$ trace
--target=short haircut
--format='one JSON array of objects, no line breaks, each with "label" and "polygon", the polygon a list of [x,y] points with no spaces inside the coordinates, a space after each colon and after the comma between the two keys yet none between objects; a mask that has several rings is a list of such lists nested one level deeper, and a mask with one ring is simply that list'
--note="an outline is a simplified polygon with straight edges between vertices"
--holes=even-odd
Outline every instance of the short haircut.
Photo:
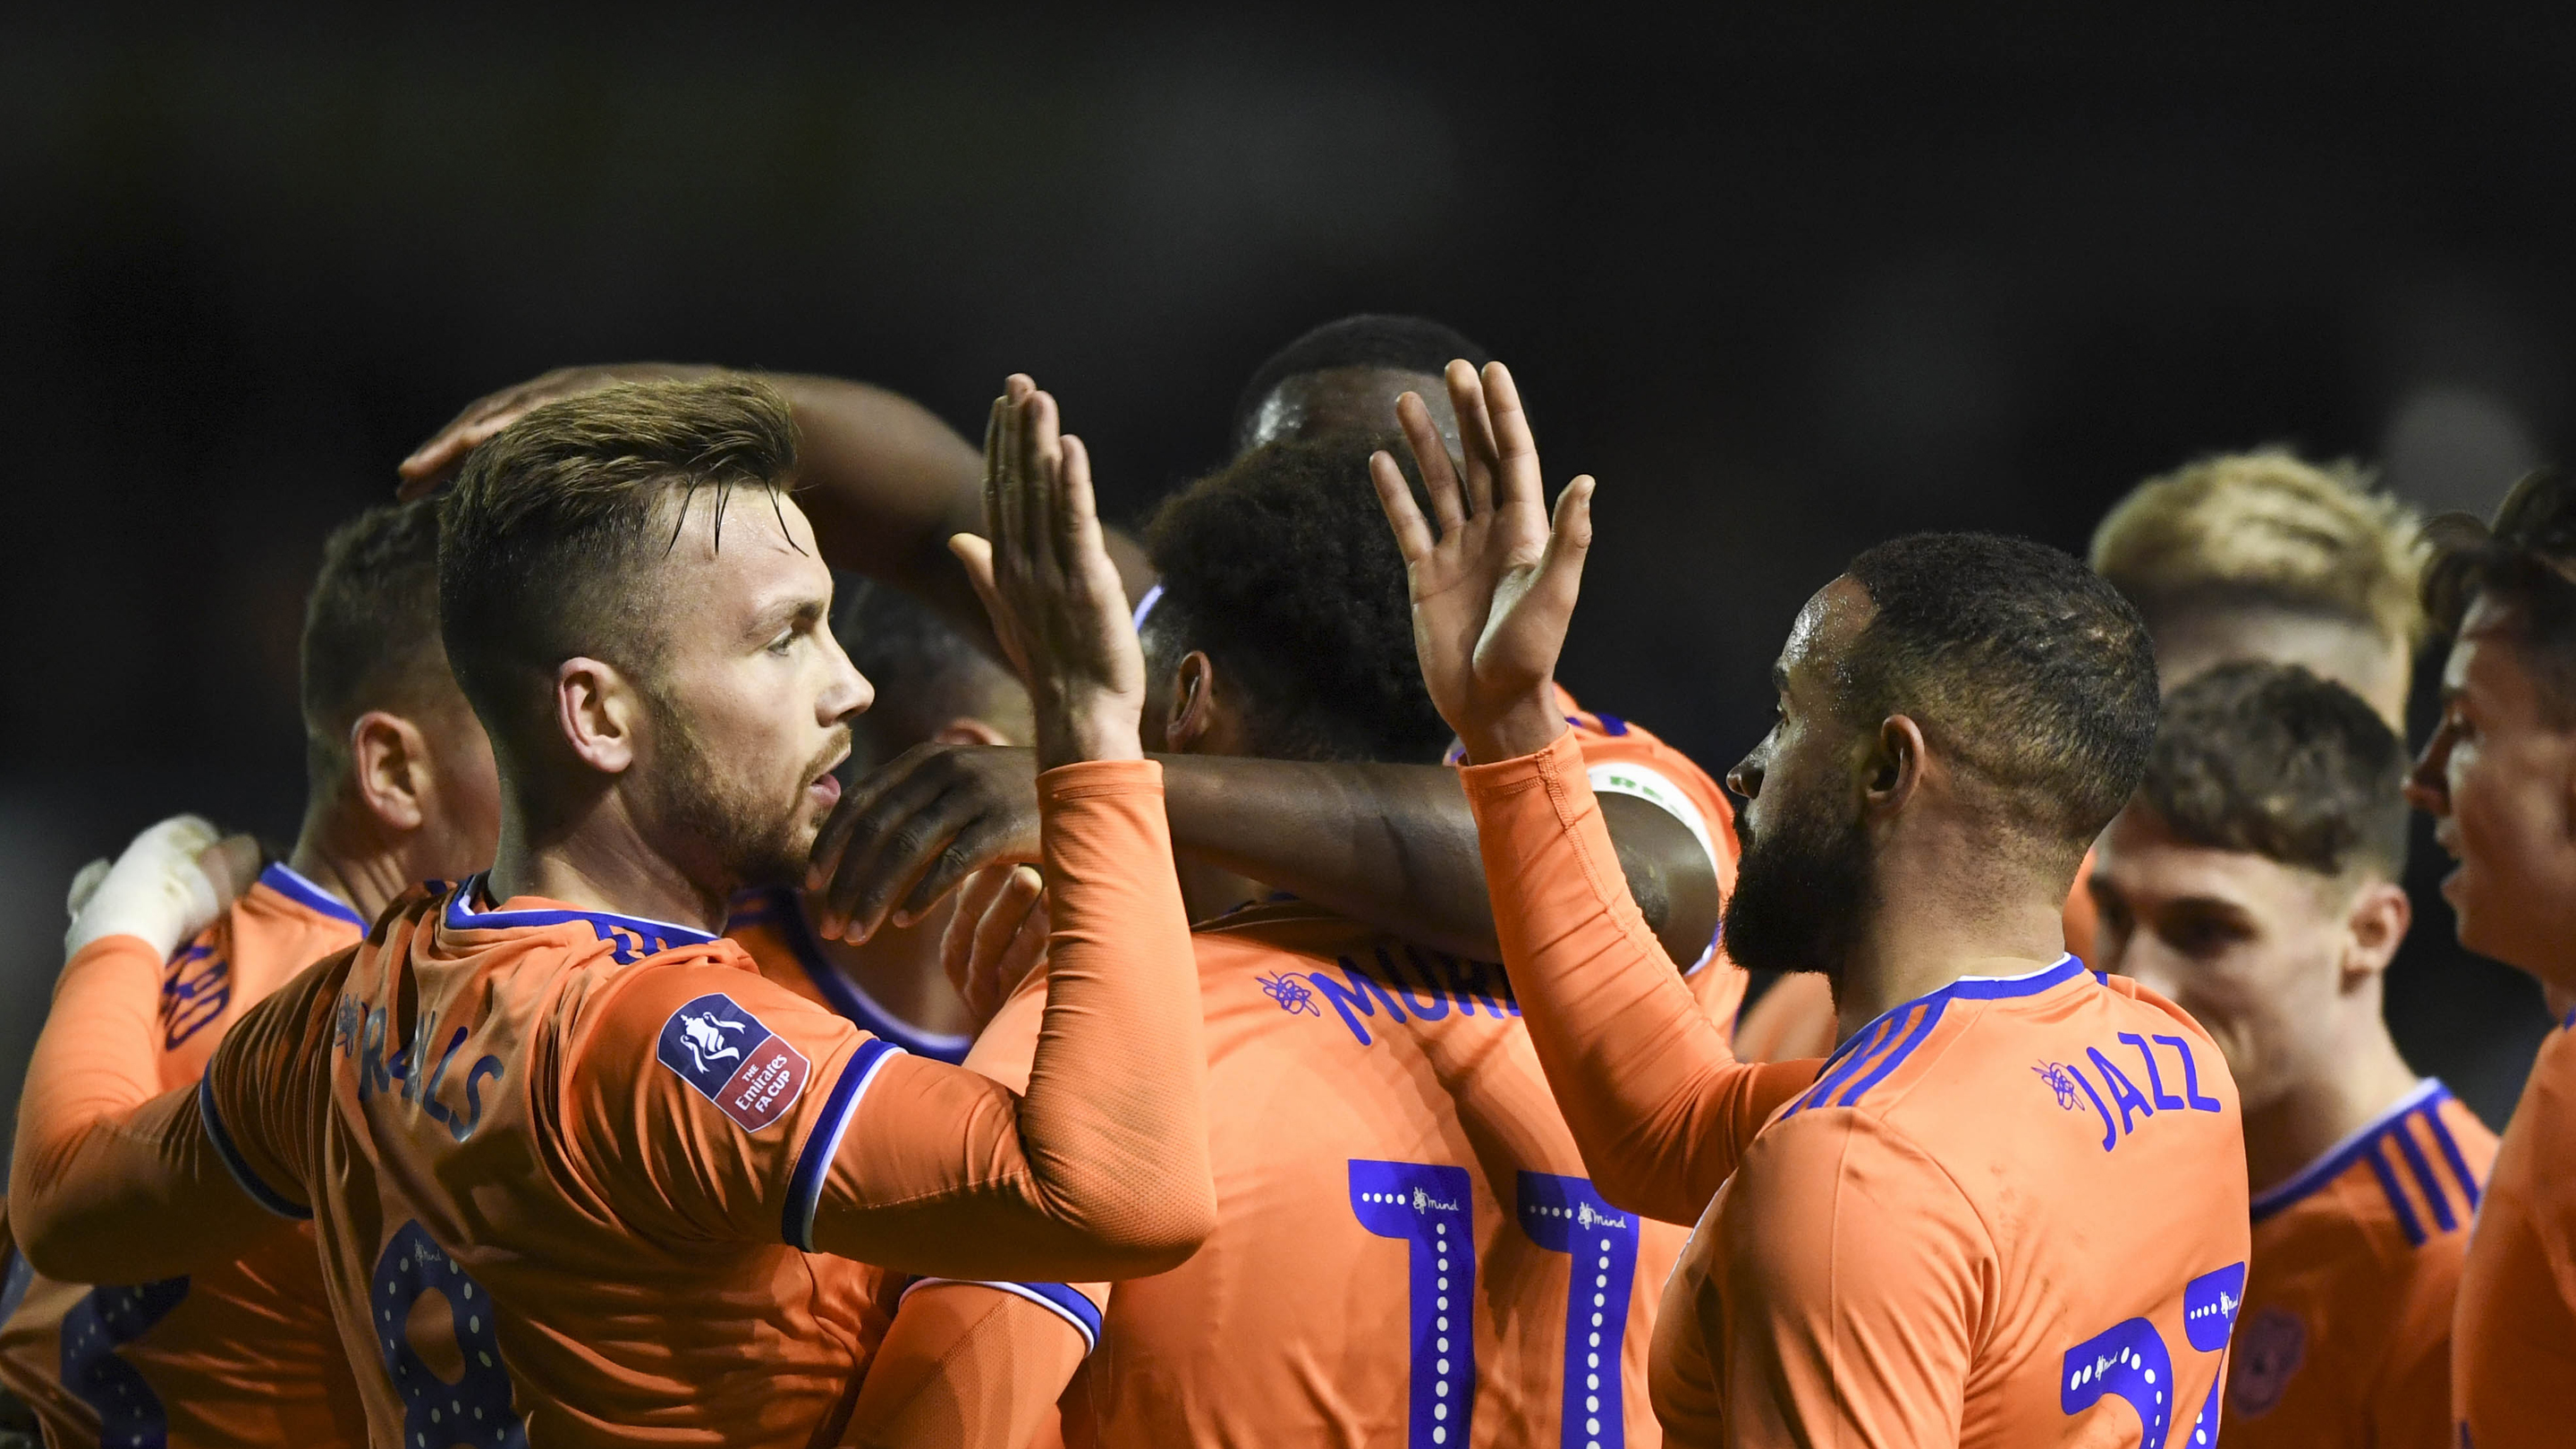
[{"label": "short haircut", "polygon": [[1146,625],[1158,661],[1186,649],[1204,650],[1219,667],[1225,685],[1246,695],[1253,748],[1264,757],[1321,761],[1436,762],[1452,738],[1423,685],[1414,645],[1406,570],[1368,480],[1369,454],[1390,441],[1355,432],[1264,445],[1165,501],[1146,527],[1145,543],[1163,588]]},{"label": "short haircut", "polygon": [[1914,719],[1932,744],[1993,793],[2003,825],[2035,843],[2081,850],[2121,808],[2134,789],[2157,723],[2158,679],[2151,642],[2136,609],[2110,584],[2070,555],[2028,540],[1976,533],[1932,533],[1885,542],[1854,557],[1846,572],[1872,599],[1876,612],[1853,643],[1844,674],[1848,716],[1867,726],[1900,712]]},{"label": "short haircut", "polygon": [[2280,863],[2338,877],[2357,865],[2391,881],[2403,875],[2410,820],[2402,786],[2408,760],[2404,743],[2374,709],[2349,690],[2296,665],[2250,661],[2218,666],[2170,694],[2137,796],[2184,842],[2215,849],[2259,854]]},{"label": "short haircut", "polygon": [[1231,435],[1238,454],[1247,447],[1262,404],[1283,382],[1295,377],[1335,369],[1367,367],[1442,376],[1449,360],[1464,358],[1481,370],[1492,356],[1456,330],[1428,318],[1391,314],[1355,314],[1321,325],[1295,339],[1263,363],[1241,394],[1234,412]]},{"label": "short haircut", "polygon": [[737,488],[773,492],[759,511],[765,521],[795,471],[795,432],[786,399],[756,378],[725,376],[703,380],[622,383],[534,408],[469,454],[444,512],[438,571],[441,632],[459,684],[499,749],[528,746],[553,728],[549,691],[556,666],[575,655],[598,658],[649,681],[663,646],[658,620],[667,602],[649,582],[649,568],[675,544],[687,504],[702,490],[712,494],[720,543],[725,508]]},{"label": "short haircut", "polygon": [[1012,734],[1025,727],[1030,712],[1022,686],[1013,674],[927,606],[880,582],[853,577],[837,581],[833,629],[854,664],[876,687],[875,703],[856,721],[855,758],[862,770],[883,764],[962,717],[984,719]]},{"label": "short haircut", "polygon": [[2484,593],[2511,610],[2506,622],[2539,687],[2540,697],[2553,724],[2576,722],[2576,573],[2576,482],[2551,469],[2525,476],[2508,494],[2491,525],[2461,512],[2442,515],[2425,526],[2435,554],[2425,573],[2423,594],[2426,611],[2440,631],[2455,635],[2471,604]]},{"label": "short haircut", "polygon": [[2338,619],[2370,631],[2392,646],[2413,647],[2425,633],[2417,590],[2424,552],[2418,517],[2408,505],[2374,488],[2370,476],[2348,460],[2316,465],[2277,448],[2207,457],[2136,487],[2104,517],[2091,542],[2091,564],[2132,599],[2151,622],[2192,608],[2268,608]]},{"label": "short haircut", "polygon": [[439,635],[438,561],[440,498],[373,507],[331,532],[324,545],[322,562],[307,599],[300,643],[300,688],[310,782],[316,786],[344,768],[349,730],[363,714],[380,709],[407,714],[427,709],[454,693]]}]

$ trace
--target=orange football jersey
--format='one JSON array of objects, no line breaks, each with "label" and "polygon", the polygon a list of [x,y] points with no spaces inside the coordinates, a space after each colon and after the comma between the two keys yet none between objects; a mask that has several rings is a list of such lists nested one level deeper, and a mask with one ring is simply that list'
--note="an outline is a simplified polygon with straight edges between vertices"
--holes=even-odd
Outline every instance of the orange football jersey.
[{"label": "orange football jersey", "polygon": [[2461,1445],[2484,1449],[2565,1444],[2571,1431],[2556,1392],[2576,1380],[2576,1169],[2576,1013],[2546,1037],[2496,1155],[2460,1276],[2452,1351],[2452,1402]]},{"label": "orange football jersey", "polygon": [[[1111,1285],[1098,1347],[1063,1397],[1065,1442],[1075,1447],[1247,1443],[1438,1446],[1659,1444],[1646,1397],[1646,1355],[1656,1295],[1688,1232],[1607,1204],[1595,1191],[1548,1091],[1502,968],[1426,951],[1299,901],[1248,906],[1195,932],[1209,1062],[1210,1127],[1219,1206],[1217,1234],[1182,1268]],[[1032,982],[1015,995],[980,1039],[968,1064],[1008,1082],[1027,1067],[1041,997]]]},{"label": "orange football jersey", "polygon": [[[366,1436],[356,1385],[325,1302],[311,1229],[283,1222],[257,1249],[216,1270],[134,1285],[66,1284],[32,1273],[13,1251],[7,1254],[8,1283],[0,1308],[0,1381],[36,1410],[53,1449],[103,1445],[233,1446],[291,1444],[303,1449],[362,1444]],[[348,906],[281,863],[268,866],[251,889],[162,966],[153,1031],[160,1088],[194,1084],[225,1033],[246,1010],[312,963],[359,940],[367,926]],[[139,1003],[149,978],[133,976]]]},{"label": "orange football jersey", "polygon": [[[1208,1214],[1188,936],[1169,857],[1156,765],[1094,761],[1040,777],[1056,928],[1047,1038],[1035,1077],[1084,1085],[1015,1095],[975,1073],[911,1057],[760,975],[739,945],[679,926],[525,898],[486,907],[479,882],[413,893],[390,910],[369,941],[309,971],[247,1017],[216,1055],[189,1110],[145,1109],[169,1133],[202,1133],[245,1193],[283,1214],[314,1217],[327,1291],[379,1444],[588,1445],[636,1441],[792,1446],[832,1442],[884,1326],[872,1262],[910,1271],[1013,1279],[1039,1263],[1096,1276],[1121,1261],[1153,1261]],[[92,1168],[68,1145],[45,1190],[91,1200],[103,1172],[149,1172],[111,1142],[113,1168]],[[151,1184],[113,1202],[116,1222],[152,1223],[167,1189]],[[1079,1216],[1075,1203],[1135,1216],[1121,1232]],[[1104,1020],[1120,1031],[1069,1030],[1068,1022]]]},{"label": "orange football jersey", "polygon": [[2253,1264],[2229,1366],[2225,1447],[2268,1446],[2419,1446],[2432,1449],[2451,1443],[2450,1370],[2452,1313],[2470,1231],[2496,1149],[2496,1137],[2437,1081],[2429,1081],[2289,1180],[2252,1198]]},{"label": "orange football jersey", "polygon": [[1652,1398],[1669,1441],[1696,1444],[1982,1445],[2205,1442],[2217,1427],[2219,1370],[2244,1288],[2249,1231],[2241,1123],[2233,1083],[2214,1044],[2181,1012],[2125,980],[2095,976],[2074,959],[2001,980],[1973,974],[1885,1014],[1848,1039],[1809,1086],[1752,1130],[1743,1123],[1765,1069],[1737,1062],[1679,1009],[1624,887],[1575,745],[1567,736],[1535,754],[1466,773],[1503,943],[1553,1086],[1596,1169],[1630,1197],[1706,1207],[1662,1300],[1650,1366]]},{"label": "orange football jersey", "polygon": [[738,897],[724,934],[743,946],[766,978],[846,1018],[874,1036],[915,1055],[950,1063],[962,1062],[974,1038],[927,1032],[898,1018],[831,962],[813,929],[801,894],[790,888],[768,888]]}]

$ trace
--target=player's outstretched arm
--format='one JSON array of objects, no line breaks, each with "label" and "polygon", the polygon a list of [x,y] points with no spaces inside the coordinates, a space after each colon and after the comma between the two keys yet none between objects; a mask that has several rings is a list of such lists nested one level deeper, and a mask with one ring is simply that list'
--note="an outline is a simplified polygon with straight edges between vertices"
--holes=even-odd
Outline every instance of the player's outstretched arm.
[{"label": "player's outstretched arm", "polygon": [[1490,363],[1482,376],[1456,361],[1447,378],[1464,440],[1463,472],[1453,466],[1420,398],[1402,399],[1399,409],[1434,515],[1427,521],[1390,456],[1372,459],[1372,477],[1408,568],[1418,650],[1430,695],[1469,752],[1462,779],[1475,816],[1500,945],[1542,1065],[1598,1189],[1613,1202],[1665,1220],[1695,1221],[1770,1110],[1813,1078],[1813,1063],[1760,1067],[1739,1063],[1673,972],[1631,897],[1582,761],[1555,702],[1553,671],[1571,615],[1590,532],[1591,478],[1576,478],[1561,494],[1552,521],[1543,505],[1538,452],[1507,369]]},{"label": "player's outstretched arm", "polygon": [[161,1093],[158,1070],[158,1007],[162,968],[171,951],[204,928],[257,876],[257,848],[246,836],[221,840],[204,820],[180,816],[143,832],[103,877],[85,871],[53,1004],[29,1065],[14,1145],[9,1210],[17,1243],[34,1267],[66,1281],[141,1282],[225,1261],[276,1221],[238,1188],[202,1128],[193,1089]]},{"label": "player's outstretched arm", "polygon": [[[1471,812],[1455,771],[1441,766],[1287,761],[1225,756],[1157,756],[1164,768],[1167,814],[1175,850],[1440,950],[1493,961],[1499,949]],[[889,920],[915,917],[992,863],[1036,859],[1038,812],[1027,751],[930,743],[915,748],[861,781],[841,802],[822,834],[807,881],[824,896],[822,929],[831,936],[865,940]],[[1644,799],[1611,795],[1602,807],[1629,888],[1674,964],[1689,965],[1704,953],[1723,907],[1717,864],[1688,825]]]},{"label": "player's outstretched arm", "polygon": [[[799,433],[799,501],[812,522],[822,554],[831,565],[884,581],[931,605],[970,638],[990,644],[989,619],[947,553],[950,536],[982,528],[981,460],[975,447],[928,409],[896,393],[860,382],[807,374],[757,373],[788,396]],[[399,469],[404,497],[427,491],[452,474],[469,451],[533,407],[620,381],[703,376],[725,370],[710,365],[645,362],[561,368],[475,400],[404,460]],[[1140,548],[1112,529],[1105,545],[1132,581],[1146,577]]]},{"label": "player's outstretched arm", "polygon": [[932,1063],[891,1062],[841,1140],[812,1223],[813,1247],[927,1275],[960,1278],[1119,1278],[1164,1270],[1184,1260],[1215,1226],[1203,1100],[1204,1065],[1195,957],[1170,860],[1158,765],[1143,758],[1138,735],[1144,667],[1118,576],[1103,544],[1081,441],[1057,433],[1055,401],[1021,376],[994,408],[985,485],[988,539],[963,534],[953,542],[1035,707],[1043,852],[1051,918],[1043,1022],[1025,1094],[1015,1095],[975,1073]]}]

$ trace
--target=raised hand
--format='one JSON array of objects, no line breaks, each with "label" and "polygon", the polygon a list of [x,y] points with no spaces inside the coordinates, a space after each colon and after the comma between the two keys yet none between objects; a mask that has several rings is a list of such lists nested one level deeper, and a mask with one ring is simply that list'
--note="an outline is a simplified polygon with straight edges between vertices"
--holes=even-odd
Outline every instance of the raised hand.
[{"label": "raised hand", "polygon": [[1501,362],[1488,363],[1481,378],[1465,361],[1451,361],[1445,380],[1459,420],[1464,469],[1455,468],[1421,398],[1408,392],[1398,402],[1398,416],[1417,462],[1438,528],[1424,518],[1392,456],[1380,451],[1371,460],[1372,480],[1408,568],[1417,651],[1429,694],[1475,763],[1489,762],[1543,750],[1566,726],[1553,690],[1553,674],[1578,593],[1582,564],[1591,539],[1590,504],[1595,480],[1579,475],[1565,486],[1551,521],[1544,505],[1539,457],[1513,381]]},{"label": "raised hand", "polygon": [[92,942],[115,934],[140,937],[165,956],[203,929],[254,882],[260,869],[259,845],[247,835],[225,836],[203,818],[185,814],[161,822],[139,834],[104,872],[86,867],[75,880],[71,898],[72,921],[66,936],[66,956],[73,955]]},{"label": "raised hand", "polygon": [[1028,690],[1035,710],[1037,764],[1040,771],[1080,760],[1142,758],[1139,731],[1145,684],[1141,651],[1118,573],[1109,556],[1097,513],[1086,450],[1078,438],[1059,433],[1057,403],[1024,375],[1014,374],[993,406],[985,442],[984,495],[987,537],[958,533],[949,541],[991,617],[998,642]]},{"label": "raised hand", "polygon": [[997,862],[1037,862],[1041,857],[1041,813],[1030,750],[927,742],[857,781],[843,797],[818,835],[807,877],[819,930],[828,937],[860,943],[873,935],[889,919],[907,926],[969,876]]},{"label": "raised hand", "polygon": [[715,370],[703,366],[656,363],[632,363],[559,368],[471,402],[398,465],[399,497],[407,499],[426,494],[457,469],[467,453],[537,405],[597,390],[615,382],[697,377]]}]

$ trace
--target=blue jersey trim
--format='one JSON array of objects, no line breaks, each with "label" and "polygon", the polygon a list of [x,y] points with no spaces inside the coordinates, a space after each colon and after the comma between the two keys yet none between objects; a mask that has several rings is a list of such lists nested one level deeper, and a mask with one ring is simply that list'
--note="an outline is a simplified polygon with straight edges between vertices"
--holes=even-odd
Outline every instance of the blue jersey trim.
[{"label": "blue jersey trim", "polygon": [[202,1122],[208,1139],[230,1174],[246,1195],[276,1215],[298,1221],[310,1220],[313,1216],[311,1208],[297,1203],[268,1185],[246,1162],[221,1118],[212,1090],[211,1074],[200,1077],[197,1093]]},{"label": "blue jersey trim", "polygon": [[729,930],[753,924],[769,924],[784,937],[793,958],[831,1008],[863,1029],[911,1053],[951,1064],[961,1063],[975,1039],[923,1031],[899,1020],[828,960],[801,901],[795,892],[781,888],[762,892],[756,903],[727,922]]},{"label": "blue jersey trim", "polygon": [[2406,1201],[2381,1148],[2381,1140],[2375,1138],[2365,1146],[2362,1158],[2369,1166],[2395,1213],[2400,1227],[2410,1245],[2421,1246],[2426,1240],[2425,1230],[2411,1207]]},{"label": "blue jersey trim", "polygon": [[1086,1356],[1096,1348],[1103,1321],[1101,1310],[1085,1295],[1066,1285],[1058,1283],[970,1280],[924,1277],[910,1282],[898,1296],[898,1302],[920,1287],[945,1284],[981,1287],[1019,1297],[1048,1309],[1067,1322],[1083,1338]]},{"label": "blue jersey trim", "polygon": [[[2080,961],[2069,954],[2047,968],[2015,977],[1961,977],[1945,987],[1889,1009],[1846,1040],[1829,1059],[1816,1084],[1781,1114],[1782,1121],[1814,1106],[1855,1106],[1865,1092],[1881,1082],[1926,1041],[1952,999],[1997,1000],[2034,996],[2088,974]],[[1879,1055],[1892,1039],[1896,1045]]]},{"label": "blue jersey trim", "polygon": [[2289,1180],[2254,1196],[2250,1204],[2252,1221],[2259,1223],[2317,1192],[2367,1155],[2403,1222],[2411,1227],[2410,1240],[2421,1243],[2420,1229],[2398,1189],[2393,1175],[2374,1151],[2384,1138],[2397,1135],[2428,1201],[2437,1204],[2437,1218],[2446,1232],[2457,1223],[2437,1176],[2401,1125],[2408,1116],[2421,1116],[2429,1125],[2474,1213],[2480,1188],[2439,1117],[2439,1107],[2453,1096],[2439,1080],[2428,1078],[2372,1122],[2351,1134]]},{"label": "blue jersey trim", "polygon": [[487,875],[479,874],[468,879],[449,896],[442,918],[447,929],[531,929],[576,922],[588,925],[602,942],[610,943],[615,959],[623,964],[679,947],[708,944],[717,938],[713,934],[687,926],[606,912],[565,909],[505,911],[476,911],[468,903],[488,893]]},{"label": "blue jersey trim", "polygon": [[364,932],[370,924],[343,901],[282,862],[274,862],[265,868],[258,879],[260,883],[313,911],[345,922]]},{"label": "blue jersey trim", "polygon": [[32,1266],[13,1246],[0,1253],[0,1324],[14,1318],[32,1282]]},{"label": "blue jersey trim", "polygon": [[879,1039],[862,1041],[849,1060],[817,1117],[791,1173],[782,1222],[783,1240],[803,1251],[813,1252],[812,1221],[832,1162],[858,1104],[876,1074],[892,1056],[902,1054],[902,1049]]}]

